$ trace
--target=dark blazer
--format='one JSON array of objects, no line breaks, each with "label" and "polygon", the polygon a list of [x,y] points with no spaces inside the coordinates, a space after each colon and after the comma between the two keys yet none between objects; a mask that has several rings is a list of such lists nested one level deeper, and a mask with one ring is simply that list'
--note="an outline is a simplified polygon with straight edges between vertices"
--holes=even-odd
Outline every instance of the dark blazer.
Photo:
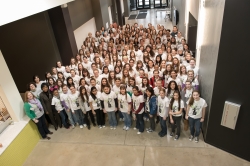
[{"label": "dark blazer", "polygon": [[47,112],[52,113],[52,109],[51,105],[52,99],[53,97],[51,93],[49,93],[49,99],[48,96],[43,92],[41,92],[39,96],[39,98],[44,109],[45,114]]}]

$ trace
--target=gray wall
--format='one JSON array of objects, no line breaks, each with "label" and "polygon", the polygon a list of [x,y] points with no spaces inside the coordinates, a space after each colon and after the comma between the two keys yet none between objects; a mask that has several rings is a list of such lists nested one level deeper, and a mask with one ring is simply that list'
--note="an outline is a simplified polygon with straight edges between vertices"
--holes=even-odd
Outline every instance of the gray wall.
[{"label": "gray wall", "polygon": [[56,65],[56,61],[61,60],[53,32],[51,27],[49,18],[47,12],[43,12],[36,14],[14,22],[5,25],[0,27],[0,48],[10,71],[20,93],[26,91],[26,84],[31,81],[34,74],[38,74],[44,81],[44,75],[46,71],[51,71],[51,68]]},{"label": "gray wall", "polygon": [[[206,116],[205,121],[203,127],[203,132],[205,137],[206,137],[207,129],[207,125],[209,118],[210,109],[211,104],[214,85],[214,81],[215,77],[217,61],[218,55],[222,24],[224,9],[225,0],[211,0],[211,4],[205,8],[206,10],[206,21],[204,26],[204,30],[203,45],[201,46],[200,61],[200,73],[199,77],[201,92],[202,97],[207,101],[208,107],[206,111]],[[211,32],[213,32],[213,35],[211,35]],[[198,26],[199,28],[199,24],[198,22]]]},{"label": "gray wall", "polygon": [[106,22],[107,24],[107,21],[109,26],[110,22],[108,10],[108,6],[109,0],[100,0],[100,4],[101,8],[102,18],[103,25],[106,29]]},{"label": "gray wall", "polygon": [[104,27],[102,19],[102,13],[100,5],[100,0],[93,0],[91,1],[93,8],[93,15],[95,18],[96,26],[97,30],[100,30],[103,25]]},{"label": "gray wall", "polygon": [[[76,29],[85,23],[89,20],[94,17],[93,12],[93,7],[95,7],[94,5],[92,8],[92,4],[91,2],[92,0],[76,0],[69,3],[68,4],[68,8],[70,16],[73,29],[74,30]],[[96,0],[93,0],[94,1]]]},{"label": "gray wall", "polygon": [[185,24],[185,6],[186,0],[173,0],[172,2],[173,4],[179,12],[179,22],[177,26],[179,30],[180,31],[181,31],[183,36],[185,36],[185,28],[186,28],[184,24]]},{"label": "gray wall", "polygon": [[125,17],[129,17],[130,13],[130,0],[123,0],[124,6],[124,15]]}]

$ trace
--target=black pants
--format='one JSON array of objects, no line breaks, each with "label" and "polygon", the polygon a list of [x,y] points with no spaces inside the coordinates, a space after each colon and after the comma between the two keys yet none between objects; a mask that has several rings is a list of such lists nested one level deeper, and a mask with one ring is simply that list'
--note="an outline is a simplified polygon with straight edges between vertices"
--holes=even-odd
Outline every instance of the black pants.
[{"label": "black pants", "polygon": [[60,117],[60,116],[57,111],[51,111],[53,112],[49,112],[49,114],[47,114],[53,126],[56,128],[59,126],[62,127],[62,123]]},{"label": "black pants", "polygon": [[139,129],[139,132],[143,132],[144,130],[144,124],[143,115],[144,113],[140,114],[136,114],[136,128]]},{"label": "black pants", "polygon": [[177,130],[176,135],[180,136],[181,122],[181,120],[182,116],[177,117],[179,116],[174,117],[176,116],[172,116],[172,118],[174,122],[175,123],[171,123],[172,132],[175,133],[175,129],[177,128]]},{"label": "black pants", "polygon": [[105,125],[105,119],[104,121],[105,116],[104,115],[103,110],[97,109],[93,111],[97,112],[96,113],[97,124],[98,126],[102,126]]},{"label": "black pants", "polygon": [[84,116],[84,121],[86,122],[87,126],[90,126],[90,122],[88,117],[90,117],[92,124],[95,124],[95,121],[94,116],[91,110],[89,112],[88,110]]},{"label": "black pants", "polygon": [[150,127],[154,132],[155,128],[155,119],[156,115],[152,115],[152,116],[151,118],[149,112],[148,114],[150,122]]},{"label": "black pants", "polygon": [[50,132],[47,127],[46,124],[45,120],[45,116],[43,115],[39,118],[38,119],[38,123],[35,123],[37,126],[39,132],[42,137],[42,138],[46,138],[48,133]]}]

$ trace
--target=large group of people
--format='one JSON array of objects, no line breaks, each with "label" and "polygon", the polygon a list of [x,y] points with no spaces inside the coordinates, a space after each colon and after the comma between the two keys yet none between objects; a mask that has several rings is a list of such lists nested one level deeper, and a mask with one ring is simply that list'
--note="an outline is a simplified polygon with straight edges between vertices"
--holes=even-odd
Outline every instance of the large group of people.
[{"label": "large group of people", "polygon": [[[40,77],[36,74],[33,78],[33,82],[28,83],[28,89],[25,95],[25,113],[36,123],[41,136],[45,139],[50,139],[49,134],[53,134],[46,125],[46,121],[54,126],[55,130],[62,127],[74,129],[77,126],[90,129],[91,124],[101,129],[106,126],[106,118],[108,118],[109,126],[111,130],[116,130],[119,121],[124,121],[124,125],[123,130],[127,131],[132,127],[138,134],[142,134],[145,129],[147,133],[155,132],[156,126],[158,122],[162,130],[157,133],[161,137],[167,136],[167,126],[171,127],[169,135],[176,140],[180,138],[182,119],[184,122],[184,130],[190,129],[190,135],[189,140],[199,142],[199,137],[201,125],[205,117],[206,101],[200,97],[198,80],[199,70],[196,66],[196,61],[185,39],[175,25],[172,30],[165,29],[163,25],[157,25],[155,28],[150,22],[146,28],[136,23],[132,25],[119,26],[114,22],[107,30],[103,27],[93,35],[89,32],[77,55],[71,58],[68,65],[63,66],[62,62],[58,61],[51,71],[45,73],[45,80],[41,81]],[[148,121],[149,127],[145,128],[145,121]]]}]

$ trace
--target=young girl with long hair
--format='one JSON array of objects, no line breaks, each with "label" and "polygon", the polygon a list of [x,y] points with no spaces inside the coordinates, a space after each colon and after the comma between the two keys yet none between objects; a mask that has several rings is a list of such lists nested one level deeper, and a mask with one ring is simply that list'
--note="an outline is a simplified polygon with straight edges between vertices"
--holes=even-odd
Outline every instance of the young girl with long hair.
[{"label": "young girl with long hair", "polygon": [[146,89],[146,93],[147,97],[145,103],[145,111],[149,116],[150,123],[150,127],[147,129],[146,129],[148,133],[150,133],[154,131],[155,129],[155,118],[157,114],[157,98],[154,94],[154,89],[152,87],[149,87]]},{"label": "young girl with long hair", "polygon": [[[174,138],[174,140],[178,140],[180,136],[181,125],[181,121],[182,111],[184,107],[184,103],[181,99],[180,92],[178,91],[174,91],[173,96],[174,97],[170,100],[170,104],[169,106],[170,110],[169,112],[171,125],[172,131],[170,135],[170,137],[172,137],[175,135],[175,137]],[[175,133],[175,129],[177,128],[177,130],[176,135]]]},{"label": "young girl with long hair", "polygon": [[77,68],[77,64],[75,58],[72,57],[70,60],[70,63],[69,68],[75,70],[76,72]]},{"label": "young girl with long hair", "polygon": [[190,134],[189,140],[192,141],[195,136],[195,142],[198,143],[199,139],[201,125],[204,120],[205,116],[205,112],[207,105],[206,101],[202,98],[200,97],[200,93],[196,90],[194,90],[191,97],[187,103],[188,104],[187,109],[187,113],[185,118],[188,120],[189,120]]},{"label": "young girl with long hair", "polygon": [[108,82],[112,87],[115,83],[116,76],[114,71],[111,71],[109,74],[108,78]]},{"label": "young girl with long hair", "polygon": [[118,107],[122,114],[124,118],[124,125],[123,130],[124,130],[128,131],[131,126],[131,119],[130,115],[131,107],[131,96],[127,93],[126,88],[126,86],[125,85],[121,85],[120,88],[120,93],[119,93],[117,98],[118,100],[118,106],[120,107]]},{"label": "young girl with long hair", "polygon": [[83,78],[84,78],[87,84],[90,84],[90,78],[91,80],[90,74],[88,70],[84,68],[82,71]]},{"label": "young girl with long hair", "polygon": [[167,92],[166,95],[170,101],[173,97],[174,90],[175,91],[179,91],[177,84],[175,81],[170,81],[167,88]]},{"label": "young girl with long hair", "polygon": [[108,78],[109,74],[109,71],[108,66],[104,66],[102,72],[101,77],[106,78]]},{"label": "young girl with long hair", "polygon": [[85,114],[84,119],[85,123],[86,121],[87,127],[90,131],[90,125],[89,116],[93,125],[93,126],[97,126],[96,125],[94,117],[95,112],[91,110],[89,103],[89,96],[85,87],[83,86],[81,86],[79,92],[80,90],[80,94],[79,101],[80,107],[84,114]]},{"label": "young girl with long hair", "polygon": [[128,85],[130,77],[129,74],[128,70],[124,69],[123,72],[122,79],[121,83],[125,85]]},{"label": "young girl with long hair", "polygon": [[[115,77],[117,78],[119,78],[117,77],[122,78],[122,72],[120,67],[116,66],[115,65],[114,71]],[[110,73],[111,73],[111,72],[110,71]]]}]

